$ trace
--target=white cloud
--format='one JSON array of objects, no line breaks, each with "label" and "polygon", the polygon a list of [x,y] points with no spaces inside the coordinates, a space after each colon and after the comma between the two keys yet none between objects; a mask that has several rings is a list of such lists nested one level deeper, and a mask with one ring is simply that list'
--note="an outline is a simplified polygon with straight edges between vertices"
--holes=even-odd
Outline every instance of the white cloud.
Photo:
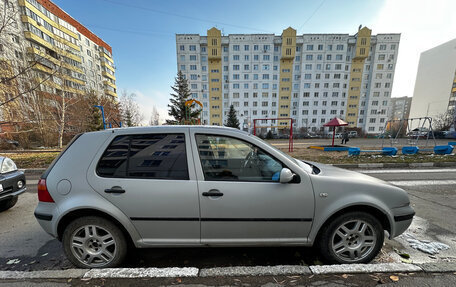
[{"label": "white cloud", "polygon": [[141,112],[143,115],[143,120],[142,125],[148,125],[150,119],[152,114],[153,108],[155,106],[160,116],[160,123],[163,123],[167,119],[169,119],[167,107],[160,103],[160,101],[155,99],[168,99],[168,95],[164,94],[160,91],[151,91],[146,94],[141,91],[137,90],[130,91],[136,94],[136,98],[135,101],[139,104]]},{"label": "white cloud", "polygon": [[401,41],[399,47],[399,52],[393,88],[392,96],[396,97],[407,96],[412,96],[415,82],[420,53],[424,51],[456,38],[456,17],[454,16],[456,9],[456,1],[452,0],[436,0],[432,1],[420,0],[387,0],[374,23],[373,27],[373,34],[384,33],[401,33]]}]

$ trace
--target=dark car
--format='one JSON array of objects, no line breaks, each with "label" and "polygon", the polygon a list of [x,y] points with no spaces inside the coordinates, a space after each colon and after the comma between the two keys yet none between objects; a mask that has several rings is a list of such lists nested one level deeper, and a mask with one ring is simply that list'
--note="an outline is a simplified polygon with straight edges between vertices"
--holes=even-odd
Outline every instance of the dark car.
[{"label": "dark car", "polygon": [[15,163],[9,158],[0,156],[0,212],[7,210],[11,208],[16,204],[18,199],[18,195],[26,191],[26,183],[25,176],[23,172],[18,170]]},{"label": "dark car", "polygon": [[433,138],[434,137],[436,139],[443,139],[447,138],[447,136],[449,133],[449,131],[431,131],[428,133],[429,137],[429,138]]}]

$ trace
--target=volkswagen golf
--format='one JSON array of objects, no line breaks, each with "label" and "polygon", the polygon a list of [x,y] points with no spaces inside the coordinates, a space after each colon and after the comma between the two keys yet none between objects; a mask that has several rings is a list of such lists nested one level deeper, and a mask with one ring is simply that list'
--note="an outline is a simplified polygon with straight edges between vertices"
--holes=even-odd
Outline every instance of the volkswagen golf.
[{"label": "volkswagen golf", "polygon": [[112,267],[120,265],[127,254],[127,247],[131,245],[137,248],[157,247],[264,246],[315,246],[328,263],[365,263],[371,261],[381,249],[385,234],[391,238],[405,232],[415,215],[406,192],[381,180],[358,173],[322,164],[295,159],[248,133],[229,128],[202,126],[159,126],[150,127],[114,129],[81,134],[75,137],[44,173],[38,183],[38,205],[35,211],[35,217],[46,232],[62,241],[65,254],[74,265],[83,268]]}]

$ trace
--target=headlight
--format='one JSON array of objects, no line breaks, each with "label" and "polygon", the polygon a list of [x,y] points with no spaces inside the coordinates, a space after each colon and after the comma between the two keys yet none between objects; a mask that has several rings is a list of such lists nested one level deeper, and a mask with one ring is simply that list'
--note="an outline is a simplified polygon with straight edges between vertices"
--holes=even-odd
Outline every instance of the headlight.
[{"label": "headlight", "polygon": [[0,173],[6,173],[14,171],[18,170],[14,162],[9,158],[4,158],[1,165]]},{"label": "headlight", "polygon": [[21,180],[20,179],[17,183],[17,185],[18,189],[22,189],[24,186],[24,182]]}]

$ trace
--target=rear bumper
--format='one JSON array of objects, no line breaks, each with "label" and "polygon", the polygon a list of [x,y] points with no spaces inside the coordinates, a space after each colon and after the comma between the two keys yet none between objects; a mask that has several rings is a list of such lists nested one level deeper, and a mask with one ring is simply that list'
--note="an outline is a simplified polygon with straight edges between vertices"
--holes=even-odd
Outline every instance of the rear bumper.
[{"label": "rear bumper", "polygon": [[41,202],[39,202],[34,212],[34,215],[38,222],[45,232],[49,234],[54,237],[57,237],[56,218],[57,218],[58,210],[55,203]]}]

